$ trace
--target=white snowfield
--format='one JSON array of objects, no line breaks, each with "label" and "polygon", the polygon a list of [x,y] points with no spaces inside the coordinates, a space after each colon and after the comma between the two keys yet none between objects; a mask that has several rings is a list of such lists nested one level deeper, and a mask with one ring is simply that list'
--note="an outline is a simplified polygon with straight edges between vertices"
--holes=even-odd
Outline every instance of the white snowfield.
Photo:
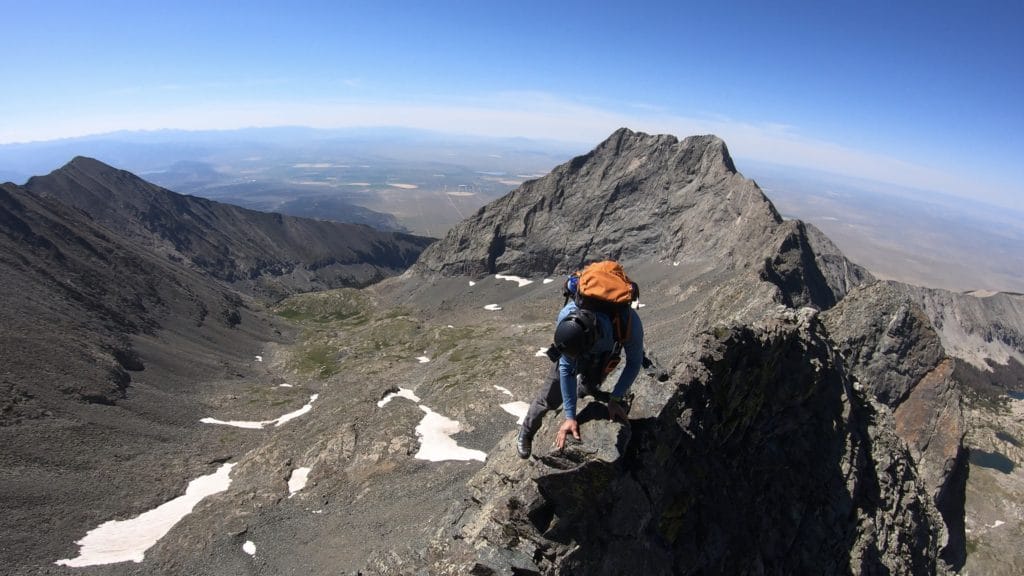
[{"label": "white snowfield", "polygon": [[530,405],[522,401],[515,401],[509,403],[501,404],[500,407],[508,413],[517,417],[517,425],[522,425]]},{"label": "white snowfield", "polygon": [[[451,460],[473,460],[486,461],[487,452],[461,447],[451,436],[462,430],[460,423],[435,412],[421,403],[419,407],[426,414],[414,430],[420,440],[420,447],[414,458],[436,462]],[[506,412],[517,418],[517,424],[522,424],[530,405],[522,401],[514,401],[498,405]],[[420,398],[408,389],[400,388],[398,392],[390,393],[377,403],[379,407],[383,407],[396,397],[406,398],[419,404]],[[505,395],[514,396],[509,389],[493,384],[494,389]]]},{"label": "white snowfield", "polygon": [[[461,424],[435,412],[424,405],[418,405],[426,414],[414,430],[420,438],[420,450],[416,453],[415,458],[436,462],[448,460],[475,460],[484,461],[487,455],[484,451],[470,449],[459,446],[451,436],[461,430]],[[388,394],[378,403],[378,407],[383,407],[395,397],[405,398],[419,404],[420,400],[411,390],[400,388],[398,392]]]},{"label": "white snowfield", "polygon": [[132,561],[137,563],[142,562],[146,551],[161,538],[178,522],[192,511],[199,502],[208,496],[227,490],[231,483],[230,472],[235,463],[224,464],[213,474],[202,476],[191,481],[183,495],[129,520],[112,520],[100,525],[76,543],[81,546],[77,558],[58,560],[55,564],[73,567],[78,567]]},{"label": "white snowfield", "polygon": [[398,392],[390,393],[376,403],[378,407],[383,407],[396,397],[404,398],[417,403],[421,400],[411,389],[400,388]]},{"label": "white snowfield", "polygon": [[419,408],[426,414],[414,431],[421,437],[420,450],[415,454],[415,458],[435,462],[450,460],[474,460],[485,461],[487,455],[484,451],[470,449],[459,446],[451,436],[461,430],[460,423],[436,413],[426,406],[420,405]]},{"label": "white snowfield", "polygon": [[[132,561],[138,563],[143,561],[146,552],[177,523],[191,512],[199,502],[208,496],[226,491],[231,485],[230,473],[235,463],[221,465],[217,472],[191,480],[183,495],[129,520],[114,520],[106,522],[89,532],[76,543],[81,547],[76,558],[57,560],[55,564],[72,567],[79,567]],[[463,429],[458,421],[446,417],[419,403],[420,399],[412,390],[401,388],[396,392],[389,394],[376,403],[382,408],[395,398],[403,398],[418,404],[424,415],[414,431],[420,439],[420,447],[414,458],[435,462],[454,460],[464,461],[475,460],[483,462],[488,457],[486,452],[459,446],[452,436]],[[320,394],[311,394],[308,403],[296,410],[272,420],[258,421],[225,421],[207,417],[199,421],[203,423],[250,429],[260,429],[270,426],[279,426],[310,412]],[[288,479],[289,498],[306,487],[311,467],[294,468]],[[504,411],[516,417],[521,425],[530,405],[520,400],[499,404]],[[247,555],[256,556],[256,545],[251,541],[246,541],[241,548]],[[499,279],[515,281],[524,286],[532,282],[518,277],[497,275]],[[506,388],[495,385],[496,391],[514,398],[513,393]],[[501,310],[501,306],[494,304],[484,307],[488,310]],[[416,358],[421,363],[431,362],[427,356]],[[541,348],[535,356],[544,356],[545,348]],[[292,384],[280,384],[276,387],[291,388]],[[256,355],[256,362],[262,362],[263,358]]]},{"label": "white snowfield", "polygon": [[489,304],[484,306],[484,309],[490,311],[498,311],[503,310],[501,306],[497,304]]},{"label": "white snowfield", "polygon": [[305,488],[311,468],[307,467],[300,467],[292,470],[288,480],[289,498],[293,496],[299,491]]},{"label": "white snowfield", "polygon": [[320,394],[312,394],[308,403],[299,409],[273,420],[263,421],[224,421],[208,417],[200,419],[200,422],[208,424],[222,425],[250,429],[261,429],[270,425],[279,426],[287,422],[306,414],[312,410],[312,405],[318,398]]},{"label": "white snowfield", "polygon": [[506,280],[516,282],[518,285],[518,287],[523,287],[534,282],[531,280],[512,275],[496,274],[494,278],[501,280]]}]

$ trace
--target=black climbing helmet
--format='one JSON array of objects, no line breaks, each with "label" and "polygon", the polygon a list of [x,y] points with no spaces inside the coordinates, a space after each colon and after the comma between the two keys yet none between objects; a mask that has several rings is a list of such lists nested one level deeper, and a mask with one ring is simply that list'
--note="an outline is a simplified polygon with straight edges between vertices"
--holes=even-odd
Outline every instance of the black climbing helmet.
[{"label": "black climbing helmet", "polygon": [[574,359],[591,349],[597,338],[597,324],[594,312],[583,309],[577,309],[566,316],[556,327],[554,337],[554,345],[561,354],[569,358]]}]

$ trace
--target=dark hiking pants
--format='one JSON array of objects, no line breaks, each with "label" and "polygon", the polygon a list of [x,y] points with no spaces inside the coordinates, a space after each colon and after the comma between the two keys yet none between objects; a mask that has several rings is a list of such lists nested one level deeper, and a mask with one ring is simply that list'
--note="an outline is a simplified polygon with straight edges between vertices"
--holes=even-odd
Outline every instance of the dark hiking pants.
[{"label": "dark hiking pants", "polygon": [[[532,437],[541,426],[543,417],[549,410],[555,410],[562,407],[563,399],[560,385],[559,362],[554,362],[548,376],[530,405],[522,426],[528,430]],[[595,397],[604,378],[600,364],[583,370],[580,378],[577,379],[577,385],[578,397],[583,397],[586,393]]]}]

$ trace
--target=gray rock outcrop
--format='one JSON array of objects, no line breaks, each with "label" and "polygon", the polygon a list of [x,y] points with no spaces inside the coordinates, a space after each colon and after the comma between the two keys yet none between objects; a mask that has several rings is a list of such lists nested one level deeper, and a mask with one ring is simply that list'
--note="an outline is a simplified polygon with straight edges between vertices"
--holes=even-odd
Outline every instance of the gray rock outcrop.
[{"label": "gray rock outcrop", "polygon": [[961,566],[966,556],[964,526],[964,494],[967,475],[967,454],[963,446],[966,428],[961,389],[953,374],[956,361],[947,355],[936,332],[921,306],[894,284],[877,282],[854,290],[835,307],[822,315],[829,334],[854,377],[865,386],[874,397],[893,411],[896,432],[909,446],[919,473],[948,527],[949,540],[943,543],[943,556],[951,565]]},{"label": "gray rock outcrop", "polygon": [[[470,482],[471,495],[453,510],[429,551],[431,574],[561,574],[846,573],[935,574],[943,524],[905,446],[893,431],[892,414],[869,396],[857,391],[840,358],[833,352],[813,309],[779,309],[754,326],[724,327],[704,339],[699,362],[686,368],[657,412],[633,411],[629,427],[607,421],[600,404],[590,403],[581,412],[584,441],[559,453],[543,453],[530,464],[520,463],[509,450],[492,459]],[[648,388],[639,389],[636,405],[647,405]],[[540,436],[551,436],[555,428],[546,428]]]}]

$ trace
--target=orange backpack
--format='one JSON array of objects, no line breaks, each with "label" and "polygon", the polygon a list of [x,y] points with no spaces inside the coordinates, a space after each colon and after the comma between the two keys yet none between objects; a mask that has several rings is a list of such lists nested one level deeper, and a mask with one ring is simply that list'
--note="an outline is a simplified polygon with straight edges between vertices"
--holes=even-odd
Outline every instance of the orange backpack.
[{"label": "orange backpack", "polygon": [[630,305],[639,299],[639,287],[629,279],[621,265],[615,261],[607,260],[593,263],[570,276],[566,284],[564,294],[567,302],[571,296],[580,308],[602,312],[609,316],[614,326],[616,343],[622,344],[630,338],[631,316],[628,312]]}]

